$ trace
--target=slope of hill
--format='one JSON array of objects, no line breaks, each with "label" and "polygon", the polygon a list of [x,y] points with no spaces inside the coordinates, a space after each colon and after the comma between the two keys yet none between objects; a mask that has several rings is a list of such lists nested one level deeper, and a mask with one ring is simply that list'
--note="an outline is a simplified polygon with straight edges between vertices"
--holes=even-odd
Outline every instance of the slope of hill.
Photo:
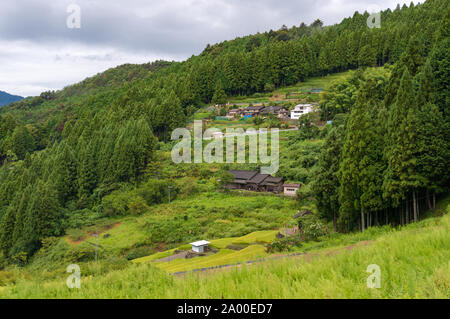
[{"label": "slope of hill", "polygon": [[93,101],[95,97],[105,98],[102,102],[103,106],[111,102],[113,98],[117,98],[124,86],[129,87],[133,86],[133,83],[143,79],[173,64],[173,62],[161,61],[155,61],[155,62],[143,64],[126,64],[115,67],[88,78],[78,83],[66,87],[59,91],[50,91],[41,93],[40,96],[26,98],[10,105],[6,108],[0,111],[0,114],[11,114],[20,121],[36,125],[41,123],[45,120],[47,123],[62,115],[67,117],[74,112],[74,108],[81,108],[87,103]]},{"label": "slope of hill", "polygon": [[[313,209],[320,231],[324,223],[333,223],[336,231],[349,232],[379,223],[397,225],[420,219],[420,213],[433,206],[433,201],[448,190],[448,127],[448,90],[449,18],[446,0],[429,0],[423,4],[382,11],[382,28],[369,30],[366,23],[368,14],[356,13],[338,25],[325,27],[317,25],[281,29],[208,46],[202,54],[181,62],[157,62],[145,65],[127,65],[115,68],[57,92],[44,92],[38,97],[28,98],[0,109],[0,267],[28,266],[43,270],[43,265],[56,271],[62,262],[86,262],[95,257],[89,244],[68,246],[92,235],[92,231],[110,229],[114,236],[105,238],[111,245],[103,256],[107,270],[128,266],[126,259],[142,257],[160,250],[174,248],[210,231],[211,238],[236,237],[259,230],[273,230],[293,221],[291,217],[299,209]],[[324,76],[351,69],[356,69],[330,85],[330,92],[321,96],[325,119],[332,115],[333,125],[319,129],[313,117],[302,117],[298,134],[281,137],[286,146],[282,159],[279,175],[302,184],[298,200],[283,201],[278,198],[256,201],[243,194],[245,206],[241,206],[241,196],[224,196],[222,210],[210,206],[229,165],[174,165],[170,158],[170,135],[175,128],[184,127],[197,109],[228,96],[241,101],[256,93],[272,92],[316,76]],[[259,169],[258,164],[235,165],[239,168]],[[63,235],[70,235],[72,243],[61,239]],[[170,197],[171,205],[163,205]],[[264,125],[274,125],[270,119]],[[94,267],[88,271],[100,271]]]},{"label": "slope of hill", "polygon": [[0,91],[0,107],[23,99],[23,97],[9,94],[3,91]]},{"label": "slope of hill", "polygon": [[[82,269],[81,289],[67,289],[65,277],[43,282],[42,277],[31,280],[21,280],[17,277],[18,284],[0,287],[0,297],[7,298],[152,298],[206,299],[210,298],[225,299],[248,298],[252,299],[265,298],[440,298],[449,298],[450,270],[448,260],[448,246],[450,230],[449,205],[444,210],[444,216],[428,219],[419,223],[396,229],[387,227],[373,228],[364,235],[366,241],[362,242],[352,235],[345,235],[326,249],[311,250],[305,255],[258,264],[202,273],[173,277],[151,264],[133,265],[125,269],[115,270],[105,274],[101,269],[92,264]],[[380,288],[371,290],[367,285],[369,275],[368,270],[369,265],[376,265],[380,267]],[[8,274],[3,274],[4,281],[8,279]],[[14,278],[14,274],[10,273],[9,278]]]}]

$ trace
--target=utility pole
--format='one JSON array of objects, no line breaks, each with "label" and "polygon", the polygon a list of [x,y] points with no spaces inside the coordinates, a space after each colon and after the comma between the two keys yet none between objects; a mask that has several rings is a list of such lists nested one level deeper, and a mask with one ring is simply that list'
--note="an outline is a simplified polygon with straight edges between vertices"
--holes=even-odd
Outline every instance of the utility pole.
[{"label": "utility pole", "polygon": [[95,260],[97,263],[98,257],[97,259],[98,253],[97,254],[98,250],[98,233],[95,233],[94,236],[96,238],[95,247]]},{"label": "utility pole", "polygon": [[98,259],[98,247],[102,248],[103,250],[104,248],[103,246],[98,244],[98,233],[96,233],[92,235],[96,238],[95,243],[92,243],[88,241],[86,241],[86,243],[92,246],[95,246],[95,260],[97,263]]}]

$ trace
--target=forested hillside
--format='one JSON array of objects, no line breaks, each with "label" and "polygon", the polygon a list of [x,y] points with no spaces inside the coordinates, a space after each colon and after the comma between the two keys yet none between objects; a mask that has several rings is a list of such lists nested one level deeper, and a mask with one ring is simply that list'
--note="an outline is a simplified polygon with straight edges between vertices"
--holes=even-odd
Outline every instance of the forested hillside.
[{"label": "forested hillside", "polygon": [[[118,189],[137,187],[158,174],[156,151],[163,148],[173,129],[185,126],[193,113],[204,105],[217,102],[223,96],[248,95],[294,84],[310,77],[352,69],[358,69],[351,78],[335,84],[333,91],[324,96],[321,103],[323,119],[336,119],[327,135],[320,161],[321,170],[313,187],[313,194],[323,217],[335,221],[342,231],[363,228],[375,218],[406,223],[412,215],[415,221],[419,210],[418,200],[426,198],[432,207],[433,195],[448,191],[449,143],[449,9],[446,0],[429,0],[420,6],[412,5],[382,12],[382,28],[369,29],[366,24],[368,14],[356,13],[335,26],[324,26],[319,20],[308,26],[303,24],[207,46],[202,53],[183,62],[158,62],[142,65],[127,65],[112,69],[57,92],[46,92],[2,108],[0,114],[0,248],[7,261],[23,264],[41,247],[47,238],[64,235],[69,217],[76,211],[86,210],[97,216],[104,216],[103,198]],[[389,72],[363,72],[365,67],[385,66]],[[150,199],[145,205],[153,205]]]}]

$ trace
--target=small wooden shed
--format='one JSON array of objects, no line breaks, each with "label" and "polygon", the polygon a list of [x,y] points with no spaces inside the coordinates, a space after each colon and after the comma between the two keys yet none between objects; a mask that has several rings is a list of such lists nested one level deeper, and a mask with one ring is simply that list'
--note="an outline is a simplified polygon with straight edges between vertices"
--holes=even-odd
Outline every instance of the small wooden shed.
[{"label": "small wooden shed", "polygon": [[203,253],[208,250],[208,245],[209,247],[210,242],[204,240],[200,240],[202,241],[199,241],[191,243],[192,247],[192,251],[196,252],[197,253]]},{"label": "small wooden shed", "polygon": [[284,191],[284,195],[289,196],[295,197],[297,193],[297,192],[300,188],[300,184],[285,184],[283,185]]}]

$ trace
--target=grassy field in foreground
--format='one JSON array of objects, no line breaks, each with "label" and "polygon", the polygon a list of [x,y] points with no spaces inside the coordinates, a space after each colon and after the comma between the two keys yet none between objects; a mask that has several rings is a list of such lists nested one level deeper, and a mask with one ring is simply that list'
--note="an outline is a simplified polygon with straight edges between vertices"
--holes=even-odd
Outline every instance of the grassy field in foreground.
[{"label": "grassy field in foreground", "polygon": [[[180,277],[173,277],[149,263],[132,266],[123,270],[111,272],[104,276],[88,278],[83,277],[81,289],[69,290],[63,280],[47,282],[37,281],[22,281],[13,286],[4,288],[0,293],[1,298],[239,298],[450,298],[450,234],[449,230],[450,216],[446,216],[427,219],[418,223],[387,232],[369,245],[349,249],[329,250],[325,253],[310,254],[304,257],[273,261],[265,263],[209,273],[198,273]],[[381,289],[367,289],[366,281],[369,275],[366,270],[370,264],[378,264],[381,270]]]}]

